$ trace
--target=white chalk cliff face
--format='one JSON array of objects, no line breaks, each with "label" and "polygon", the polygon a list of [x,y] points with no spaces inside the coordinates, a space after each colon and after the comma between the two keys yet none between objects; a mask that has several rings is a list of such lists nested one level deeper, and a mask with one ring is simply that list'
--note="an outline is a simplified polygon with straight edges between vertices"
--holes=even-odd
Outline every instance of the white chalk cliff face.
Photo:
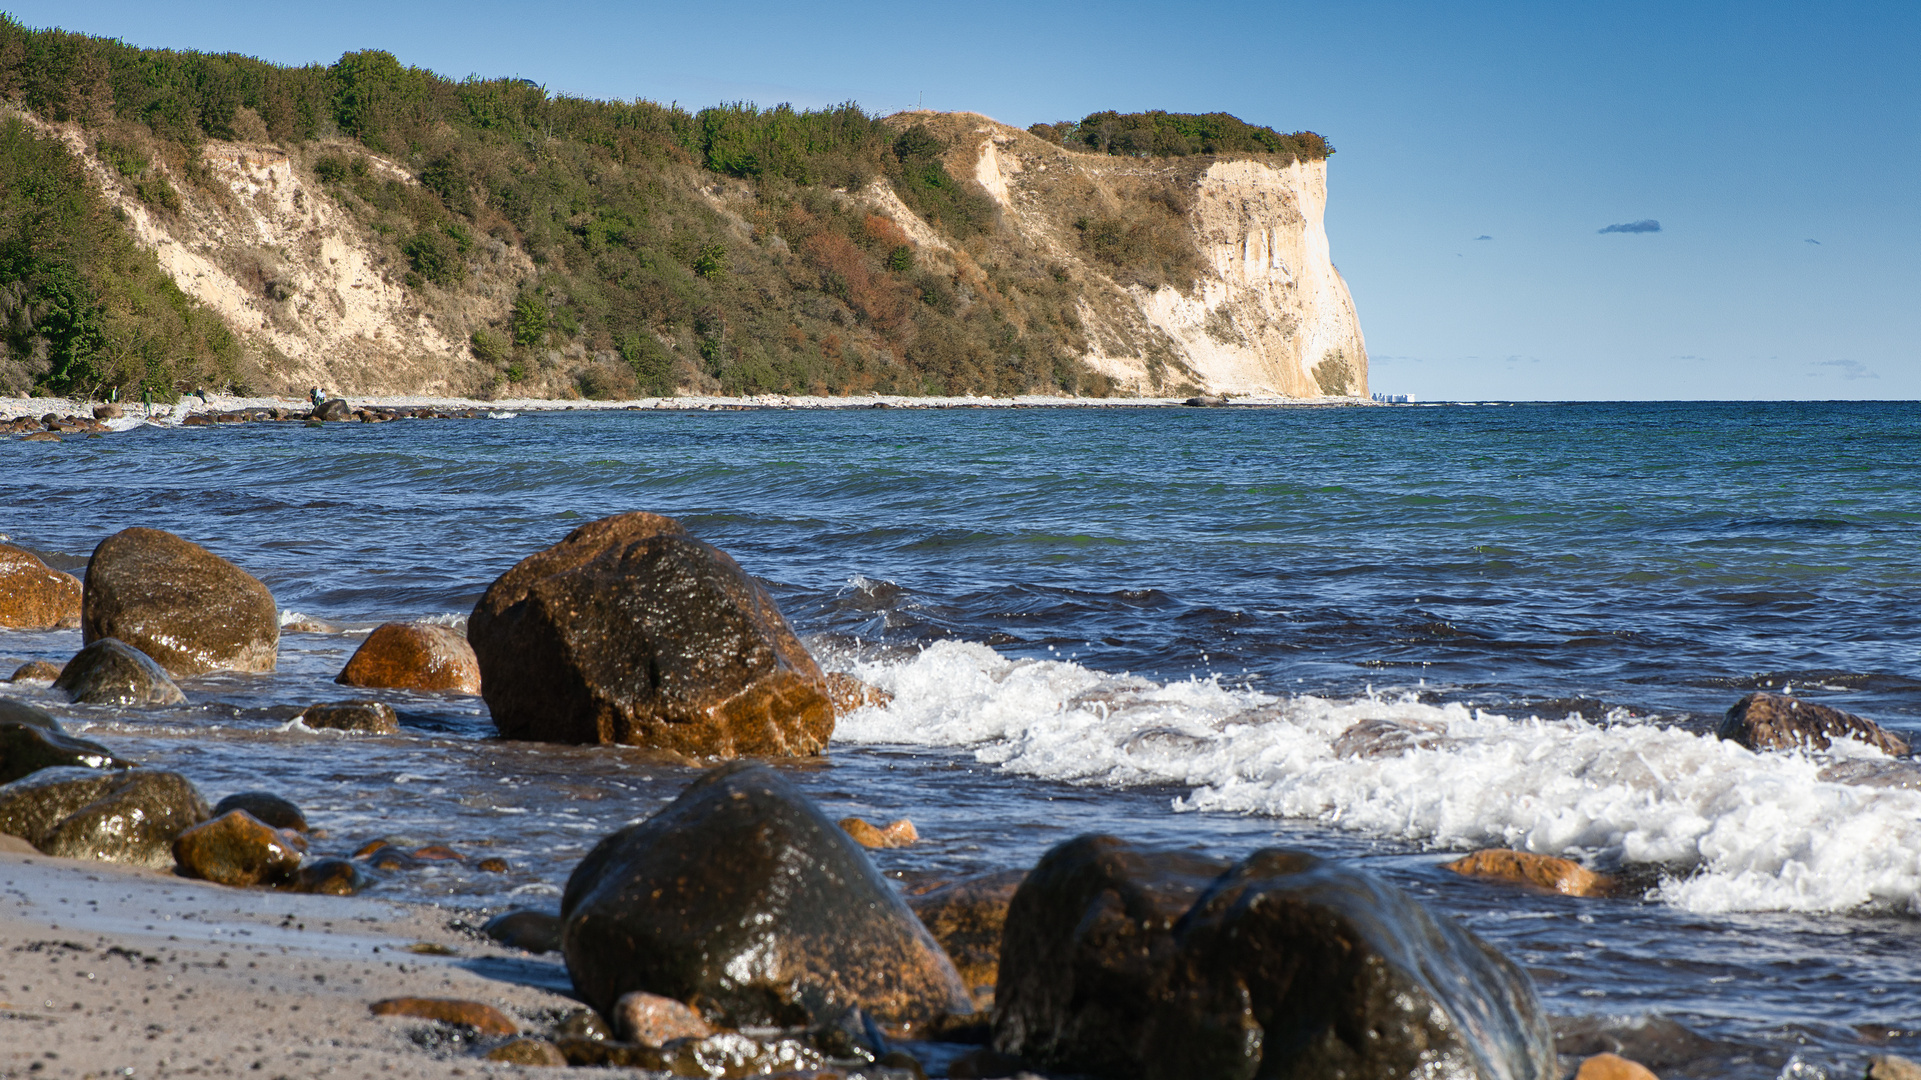
[{"label": "white chalk cliff face", "polygon": [[[1067,152],[1009,127],[977,117],[976,146],[954,150],[976,155],[971,175],[1000,203],[1010,224],[1027,239],[1079,264],[1088,277],[1080,314],[1090,344],[1084,361],[1137,393],[1164,393],[1186,384],[1211,393],[1281,395],[1300,398],[1368,394],[1366,349],[1353,301],[1331,258],[1323,218],[1327,195],[1326,161],[1284,163],[1256,158],[1222,159],[1195,163],[1152,161]],[[1190,291],[1119,284],[1079,248],[1063,193],[1120,186],[1141,180],[1184,185],[1190,197],[1186,220],[1205,267]],[[1063,173],[1077,174],[1070,184],[1059,179]]]}]

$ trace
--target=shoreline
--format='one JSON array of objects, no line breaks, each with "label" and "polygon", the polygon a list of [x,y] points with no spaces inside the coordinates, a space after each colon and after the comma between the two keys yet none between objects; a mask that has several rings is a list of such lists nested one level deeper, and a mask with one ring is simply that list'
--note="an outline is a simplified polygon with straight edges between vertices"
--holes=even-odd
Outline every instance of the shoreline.
[{"label": "shoreline", "polygon": [[451,925],[478,913],[426,904],[233,888],[139,868],[0,850],[0,1076],[175,1075],[276,1077],[379,1074],[400,1077],[444,1077],[515,1070],[480,1059],[433,1021],[370,1015],[371,1002],[401,996],[471,999],[495,1006],[526,1030],[541,1016],[578,1007],[560,958],[508,949]]}]

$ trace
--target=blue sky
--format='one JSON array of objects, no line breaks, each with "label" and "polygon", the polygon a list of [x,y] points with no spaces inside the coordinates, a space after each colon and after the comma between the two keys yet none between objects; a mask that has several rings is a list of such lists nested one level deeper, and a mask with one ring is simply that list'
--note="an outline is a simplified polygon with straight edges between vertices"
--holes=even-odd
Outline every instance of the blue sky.
[{"label": "blue sky", "polygon": [[[1434,399],[1921,398],[1921,60],[1921,3],[1215,3],[729,4],[424,2],[288,5],[17,0],[5,6],[22,22],[120,37],[134,44],[246,53],[283,63],[330,62],[349,49],[380,48],[447,75],[523,75],[560,92],[702,105],[736,99],[815,106],[851,99],[881,113],[911,106],[976,111],[1019,126],[1107,109],[1223,110],[1285,130],[1314,129],[1334,142],[1328,223],[1335,259],[1353,290],[1372,357],[1374,389]],[[1602,232],[1608,226],[1653,220],[1661,230]]]}]

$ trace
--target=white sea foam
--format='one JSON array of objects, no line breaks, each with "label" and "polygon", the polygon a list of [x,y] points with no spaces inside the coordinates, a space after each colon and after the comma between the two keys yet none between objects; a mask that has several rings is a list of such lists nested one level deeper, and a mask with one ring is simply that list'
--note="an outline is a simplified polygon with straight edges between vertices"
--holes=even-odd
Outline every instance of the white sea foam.
[{"label": "white sea foam", "polygon": [[499,420],[516,418],[519,414],[514,411],[504,411],[496,410],[486,412],[486,418]]},{"label": "white sea foam", "polygon": [[[979,760],[1019,774],[1089,784],[1176,784],[1191,789],[1175,808],[1311,819],[1359,832],[1445,848],[1501,846],[1580,858],[1592,864],[1655,863],[1671,871],[1656,897],[1690,911],[1887,909],[1921,915],[1921,791],[1823,782],[1821,762],[1799,754],[1757,754],[1709,736],[1639,724],[1596,725],[1579,719],[1513,718],[1457,705],[1435,706],[1412,700],[1282,698],[1202,680],[1159,684],[1137,677],[1103,674],[1069,662],[1008,660],[982,644],[939,643],[907,662],[855,664],[858,674],[897,696],[887,709],[863,708],[841,719],[835,738],[843,742],[971,747]],[[1392,723],[1411,748],[1372,756],[1338,753],[1337,739],[1366,720]],[[1848,742],[1829,756],[1880,757],[1871,749]]]}]

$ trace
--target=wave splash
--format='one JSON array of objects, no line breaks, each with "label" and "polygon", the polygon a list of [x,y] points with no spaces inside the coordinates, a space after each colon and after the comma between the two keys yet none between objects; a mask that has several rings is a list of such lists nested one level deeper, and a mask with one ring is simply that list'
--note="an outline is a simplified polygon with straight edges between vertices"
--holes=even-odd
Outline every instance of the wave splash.
[{"label": "wave splash", "polygon": [[1280,697],[1203,680],[1166,683],[1098,672],[1067,661],[1009,660],[983,644],[941,642],[902,662],[853,661],[856,674],[896,695],[891,707],[856,711],[840,720],[834,739],[843,743],[972,747],[978,760],[1018,774],[1083,784],[1187,786],[1174,809],[1294,817],[1440,849],[1500,846],[1575,858],[1606,869],[1635,863],[1660,867],[1665,876],[1649,897],[1689,911],[1874,911],[1921,915],[1921,790],[1848,785],[1820,778],[1835,758],[1883,760],[1878,751],[1851,742],[1823,755],[1756,753],[1708,735],[1650,725],[1509,717],[1456,704],[1433,706],[1413,699]]}]

